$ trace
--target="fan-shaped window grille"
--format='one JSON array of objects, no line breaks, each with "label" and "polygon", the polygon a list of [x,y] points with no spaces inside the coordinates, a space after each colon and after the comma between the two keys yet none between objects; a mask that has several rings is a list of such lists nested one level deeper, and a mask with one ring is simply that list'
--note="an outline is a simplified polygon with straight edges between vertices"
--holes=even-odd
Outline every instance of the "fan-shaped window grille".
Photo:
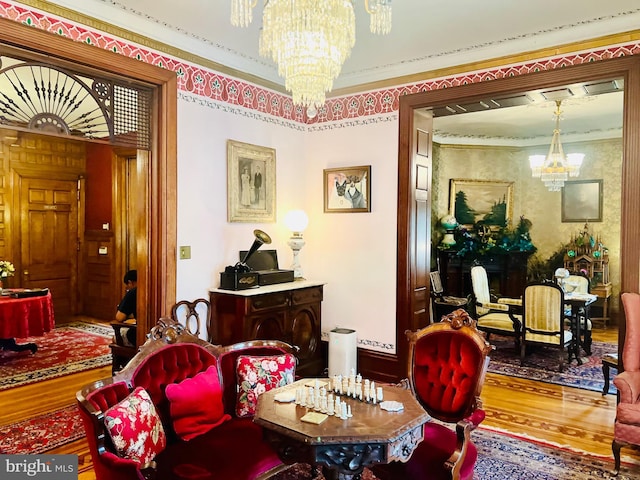
[{"label": "fan-shaped window grille", "polygon": [[108,141],[114,145],[150,150],[152,90],[137,86],[133,86],[113,80],[91,77],[54,66],[33,62],[24,62],[4,57],[0,61],[0,124],[21,129]]}]

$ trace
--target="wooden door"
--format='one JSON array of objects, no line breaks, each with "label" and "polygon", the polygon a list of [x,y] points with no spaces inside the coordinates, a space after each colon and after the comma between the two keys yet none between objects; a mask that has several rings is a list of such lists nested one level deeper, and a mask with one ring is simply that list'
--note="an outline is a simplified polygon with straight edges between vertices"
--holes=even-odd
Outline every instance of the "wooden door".
[{"label": "wooden door", "polygon": [[415,112],[411,137],[411,154],[409,178],[411,182],[406,193],[406,207],[409,213],[409,234],[406,241],[409,264],[407,277],[410,281],[410,309],[407,313],[411,319],[408,327],[412,330],[416,330],[425,326],[431,322],[429,317],[430,293],[429,277],[431,260],[431,194],[430,190],[432,179],[432,142],[433,120],[431,112]]},{"label": "wooden door", "polygon": [[71,315],[76,313],[77,298],[78,230],[78,181],[22,177],[20,183],[20,200],[21,264],[22,268],[20,280],[21,286],[27,288],[37,288],[48,287],[51,291],[56,319],[56,323],[62,323]]}]

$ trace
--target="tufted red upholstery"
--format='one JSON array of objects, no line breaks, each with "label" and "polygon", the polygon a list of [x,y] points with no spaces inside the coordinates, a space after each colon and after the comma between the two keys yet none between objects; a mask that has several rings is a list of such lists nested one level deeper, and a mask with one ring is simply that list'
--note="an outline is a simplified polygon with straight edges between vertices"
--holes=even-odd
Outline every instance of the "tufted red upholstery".
[{"label": "tufted red upholstery", "polygon": [[[393,462],[388,465],[374,467],[375,474],[382,480],[394,480],[404,478],[415,480],[472,480],[478,451],[469,438],[471,431],[485,419],[485,413],[480,407],[480,395],[488,359],[487,355],[491,348],[477,328],[475,323],[464,310],[460,309],[442,318],[441,322],[432,324],[416,332],[407,332],[410,345],[409,383],[417,399],[429,414],[435,419],[424,426],[424,438],[414,451],[407,463]],[[446,423],[455,423],[455,429]]]},{"label": "tufted red upholstery", "polygon": [[467,336],[455,331],[437,333],[420,338],[416,343],[413,367],[413,374],[416,394],[421,401],[429,406],[432,416],[448,420],[462,419],[473,401],[478,372],[478,366],[481,361],[482,355],[474,341]]},{"label": "tufted red upholstery", "polygon": [[87,400],[97,409],[103,412],[128,396],[130,392],[129,388],[125,382],[118,382],[109,384],[97,390],[90,392],[87,396]]},{"label": "tufted red upholstery", "polygon": [[91,408],[102,412],[128,395],[132,386],[140,386],[146,389],[157,408],[168,436],[168,446],[156,458],[155,480],[218,479],[251,480],[282,464],[276,452],[263,440],[261,428],[249,419],[234,418],[189,441],[182,441],[174,434],[170,414],[170,406],[165,394],[166,386],[192,377],[212,366],[217,366],[224,394],[232,399],[225,404],[225,410],[233,415],[235,409],[236,387],[235,361],[239,355],[277,355],[291,351],[273,345],[257,347],[241,344],[228,347],[215,354],[198,344],[185,341],[150,350],[148,354],[141,353],[143,359],[131,374],[129,385],[123,381],[104,385],[100,382],[82,391],[86,400],[83,405],[79,391],[80,412],[84,422],[97,480],[143,480],[142,473],[133,461],[121,458],[112,453],[112,446],[107,443],[102,447],[98,442],[102,428],[100,415],[90,413]]},{"label": "tufted red upholstery", "polygon": [[[189,343],[181,343],[172,345],[167,345],[146,358],[136,369],[132,376],[131,382],[134,387],[141,386],[148,392],[164,425],[167,426],[171,425],[170,416],[170,406],[165,394],[165,387],[171,383],[178,383],[187,378],[191,377],[213,365],[217,365],[217,358],[204,348],[198,345]],[[166,433],[173,435],[173,427]]]}]

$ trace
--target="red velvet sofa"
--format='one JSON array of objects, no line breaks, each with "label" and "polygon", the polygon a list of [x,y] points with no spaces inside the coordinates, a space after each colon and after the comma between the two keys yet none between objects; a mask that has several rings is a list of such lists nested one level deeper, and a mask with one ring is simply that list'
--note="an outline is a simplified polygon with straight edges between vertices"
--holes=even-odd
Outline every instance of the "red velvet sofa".
[{"label": "red velvet sofa", "polygon": [[[285,468],[273,449],[263,441],[261,428],[253,422],[252,417],[238,418],[235,413],[237,395],[236,360],[241,355],[275,356],[295,352],[293,347],[281,341],[252,341],[225,347],[214,346],[186,332],[179,324],[167,319],[161,319],[151,333],[151,338],[141,347],[140,351],[122,371],[111,378],[91,384],[77,393],[78,404],[84,424],[97,480],[137,480],[145,478],[170,479],[214,479],[237,480],[265,478]],[[143,464],[117,454],[113,439],[105,430],[105,412],[129,396],[136,387],[144,388],[154,405],[166,436],[166,445],[153,460]],[[177,384],[211,368],[217,369],[225,414],[232,418],[187,441],[179,437],[173,427],[166,391],[168,385]]]}]

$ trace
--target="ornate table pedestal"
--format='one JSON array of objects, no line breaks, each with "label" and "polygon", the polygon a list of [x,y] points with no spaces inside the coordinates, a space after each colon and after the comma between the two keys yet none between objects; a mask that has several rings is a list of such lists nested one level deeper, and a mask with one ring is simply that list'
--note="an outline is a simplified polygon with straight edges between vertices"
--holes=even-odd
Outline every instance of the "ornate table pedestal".
[{"label": "ornate table pedestal", "polygon": [[385,400],[395,400],[403,403],[404,409],[399,412],[386,412],[376,404],[369,404],[353,399],[346,399],[347,404],[351,406],[353,416],[344,420],[332,415],[319,425],[303,422],[299,419],[312,409],[291,403],[279,403],[274,400],[275,394],[308,382],[308,380],[301,380],[289,386],[267,392],[261,395],[254,421],[263,427],[265,439],[271,444],[285,463],[305,462],[318,467],[325,467],[327,478],[340,479],[357,479],[366,466],[395,461],[406,462],[423,438],[423,426],[430,418],[408,390],[389,386],[383,386]]}]

